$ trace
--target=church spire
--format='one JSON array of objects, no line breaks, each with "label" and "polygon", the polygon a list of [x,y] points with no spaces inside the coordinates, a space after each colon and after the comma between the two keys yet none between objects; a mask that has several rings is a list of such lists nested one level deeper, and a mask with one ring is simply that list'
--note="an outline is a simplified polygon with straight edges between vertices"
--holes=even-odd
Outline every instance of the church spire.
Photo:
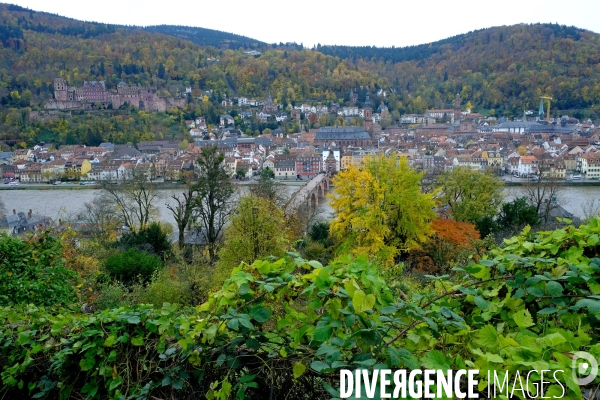
[{"label": "church spire", "polygon": [[544,120],[545,119],[544,115],[545,116],[543,100],[542,98],[540,101],[539,113],[538,111],[539,118],[540,120]]}]

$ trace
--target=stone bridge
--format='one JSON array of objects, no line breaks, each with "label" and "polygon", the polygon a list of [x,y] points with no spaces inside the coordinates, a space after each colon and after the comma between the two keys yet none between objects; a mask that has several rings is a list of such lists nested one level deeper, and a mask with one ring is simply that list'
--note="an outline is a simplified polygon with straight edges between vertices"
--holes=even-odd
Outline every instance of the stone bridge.
[{"label": "stone bridge", "polygon": [[295,210],[302,205],[306,204],[310,207],[314,207],[318,206],[319,198],[323,198],[330,187],[329,179],[326,173],[322,173],[317,175],[313,178],[290,198],[286,206],[286,209]]}]

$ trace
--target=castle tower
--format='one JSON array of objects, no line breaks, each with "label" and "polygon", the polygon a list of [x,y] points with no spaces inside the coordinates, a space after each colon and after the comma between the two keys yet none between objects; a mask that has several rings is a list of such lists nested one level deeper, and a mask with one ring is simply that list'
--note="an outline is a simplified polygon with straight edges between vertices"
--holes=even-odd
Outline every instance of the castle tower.
[{"label": "castle tower", "polygon": [[372,135],[373,133],[372,109],[370,101],[369,94],[367,93],[365,102],[363,107],[364,111],[364,118],[363,127],[365,131]]},{"label": "castle tower", "polygon": [[54,95],[56,100],[62,101],[66,101],[67,99],[67,86],[66,81],[62,78],[55,78],[54,81]]},{"label": "castle tower", "polygon": [[454,122],[456,122],[460,120],[462,115],[461,114],[461,100],[460,95],[458,92],[455,99],[454,110]]}]

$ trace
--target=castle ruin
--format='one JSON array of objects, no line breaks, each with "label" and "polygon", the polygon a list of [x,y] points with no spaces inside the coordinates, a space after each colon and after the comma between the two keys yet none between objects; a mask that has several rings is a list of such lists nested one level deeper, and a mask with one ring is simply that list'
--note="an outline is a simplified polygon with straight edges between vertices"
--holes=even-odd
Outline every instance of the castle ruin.
[{"label": "castle ruin", "polygon": [[177,97],[159,97],[155,87],[134,86],[130,86],[123,82],[118,83],[116,90],[107,90],[104,81],[85,81],[82,87],[67,86],[66,81],[62,78],[54,78],[54,99],[47,101],[44,106],[46,109],[65,110],[88,110],[117,109],[126,103],[141,110],[156,111],[166,111],[178,107],[184,107],[186,103],[185,98]]}]

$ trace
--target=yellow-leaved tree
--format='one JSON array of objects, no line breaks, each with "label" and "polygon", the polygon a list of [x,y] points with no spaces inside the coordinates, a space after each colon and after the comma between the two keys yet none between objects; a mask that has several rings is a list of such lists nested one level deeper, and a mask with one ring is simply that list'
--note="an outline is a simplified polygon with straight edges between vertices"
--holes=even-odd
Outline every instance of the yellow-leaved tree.
[{"label": "yellow-leaved tree", "polygon": [[430,232],[430,221],[435,218],[433,194],[423,194],[420,189],[422,174],[417,172],[410,167],[406,158],[377,156],[372,158],[368,158],[359,166],[353,166],[337,174],[333,179],[335,190],[330,194],[331,204],[336,216],[331,225],[331,233],[342,241],[341,251],[350,251],[355,254],[366,254],[375,259],[385,266],[393,265],[395,257],[399,252],[410,250],[425,241]]}]

